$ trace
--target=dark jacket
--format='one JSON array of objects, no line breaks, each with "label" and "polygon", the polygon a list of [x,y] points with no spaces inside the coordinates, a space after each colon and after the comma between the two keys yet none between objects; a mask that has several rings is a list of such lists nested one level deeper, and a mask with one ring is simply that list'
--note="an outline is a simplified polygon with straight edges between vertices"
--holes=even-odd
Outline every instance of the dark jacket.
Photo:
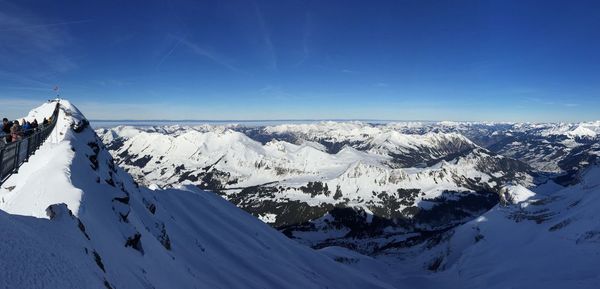
[{"label": "dark jacket", "polygon": [[10,123],[4,124],[2,126],[2,131],[6,134],[10,134],[10,129],[12,125],[12,122],[8,122]]}]

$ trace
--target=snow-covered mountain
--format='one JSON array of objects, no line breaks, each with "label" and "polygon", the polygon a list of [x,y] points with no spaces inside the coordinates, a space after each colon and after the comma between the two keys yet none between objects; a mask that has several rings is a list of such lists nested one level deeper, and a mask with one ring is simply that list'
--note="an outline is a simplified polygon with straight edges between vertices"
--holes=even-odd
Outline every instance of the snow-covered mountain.
[{"label": "snow-covered mountain", "polygon": [[[142,184],[161,187],[184,183],[218,191],[229,201],[296,238],[315,246],[324,244],[327,239],[348,236],[372,237],[386,234],[390,229],[395,234],[443,230],[469,220],[498,203],[500,190],[511,182],[531,187],[533,179],[526,164],[493,153],[477,145],[458,133],[434,132],[411,134],[399,132],[389,127],[379,127],[357,123],[326,123],[320,124],[268,127],[262,128],[260,134],[241,127],[222,126],[133,128],[125,126],[96,130],[117,161]],[[314,224],[323,218],[335,217],[344,208],[345,215],[340,223],[331,221],[326,224]],[[307,235],[306,231],[324,233],[317,238]],[[374,243],[364,247],[365,253],[374,250]]]},{"label": "snow-covered mountain", "polygon": [[500,289],[505,288],[578,288],[587,289],[600,287],[599,259],[600,233],[600,219],[597,212],[600,207],[600,163],[588,167],[577,175],[577,184],[564,188],[551,182],[538,186],[532,191],[521,186],[509,186],[503,192],[503,202],[475,219],[450,230],[424,238],[416,235],[399,238],[369,257],[338,247],[328,247],[321,250],[332,257],[360,270],[378,269],[380,275],[396,285],[409,284],[415,288],[477,289],[482,288]]},{"label": "snow-covered mountain", "polygon": [[524,161],[541,173],[564,175],[558,181],[566,183],[581,169],[594,161],[600,153],[600,121],[593,122],[571,123],[473,123],[449,122],[418,124],[395,123],[387,125],[406,133],[443,132],[456,132],[464,135],[479,145],[499,154]]},{"label": "snow-covered mountain", "polygon": [[[599,288],[600,217],[600,164],[596,158],[577,157],[577,151],[592,155],[598,139],[562,134],[554,141],[556,135],[528,129],[523,134],[544,136],[550,144],[570,139],[576,143],[564,158],[579,168],[568,175],[570,183],[557,184],[557,180],[519,161],[494,153],[489,147],[516,131],[518,124],[494,124],[500,137],[483,146],[484,131],[474,143],[462,136],[484,128],[487,124],[413,124],[407,125],[327,124],[323,126],[363,126],[373,134],[330,132],[336,138],[317,134],[300,137],[290,132],[266,133],[270,128],[249,128],[226,126],[132,128],[128,126],[94,132],[74,105],[62,100],[56,129],[38,151],[0,187],[0,288],[458,288]],[[289,222],[279,227],[290,237],[319,249],[315,250],[297,243],[229,202],[223,197],[270,223]],[[27,119],[42,118],[53,113],[55,101],[32,110]],[[223,196],[198,188],[212,188]]]},{"label": "snow-covered mountain", "polygon": [[348,123],[324,122],[326,123],[282,125],[243,130],[258,140],[279,139],[287,139],[293,141],[300,139],[308,139],[325,144],[332,143],[351,143],[356,140],[392,131],[405,134],[453,133],[462,135],[478,145],[498,154],[525,162],[541,174],[546,174],[557,177],[556,181],[567,185],[579,170],[594,162],[600,153],[600,121],[575,123],[503,123],[445,122],[398,122],[379,125],[358,122]]},{"label": "snow-covered mountain", "polygon": [[[67,101],[61,100],[57,125],[50,137],[19,171],[2,184],[0,191],[0,288],[7,288],[232,288],[394,288],[373,275],[358,271],[323,254],[296,243],[218,196],[191,186],[178,186],[163,190],[139,187],[126,172],[114,164],[113,159],[78,109]],[[54,109],[56,102],[49,102],[29,113],[28,119],[48,117]]]}]

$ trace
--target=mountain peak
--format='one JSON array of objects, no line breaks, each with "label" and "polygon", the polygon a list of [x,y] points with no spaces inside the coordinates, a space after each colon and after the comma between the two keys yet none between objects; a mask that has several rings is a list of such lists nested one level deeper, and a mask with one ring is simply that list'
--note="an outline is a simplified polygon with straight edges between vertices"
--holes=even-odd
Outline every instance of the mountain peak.
[{"label": "mountain peak", "polygon": [[[11,250],[0,250],[0,269],[5,273],[0,280],[0,286],[8,288],[131,288],[213,288],[217,287],[238,288],[295,288],[299,286],[310,288],[324,286],[331,288],[393,288],[375,278],[365,275],[318,252],[298,244],[214,194],[188,186],[163,190],[151,190],[138,186],[126,172],[114,164],[112,157],[76,107],[67,101],[61,99],[57,123],[51,136],[21,168],[0,187],[0,225],[4,233],[0,235],[0,245]],[[51,115],[57,104],[54,100],[33,110],[28,117],[38,119]]]}]

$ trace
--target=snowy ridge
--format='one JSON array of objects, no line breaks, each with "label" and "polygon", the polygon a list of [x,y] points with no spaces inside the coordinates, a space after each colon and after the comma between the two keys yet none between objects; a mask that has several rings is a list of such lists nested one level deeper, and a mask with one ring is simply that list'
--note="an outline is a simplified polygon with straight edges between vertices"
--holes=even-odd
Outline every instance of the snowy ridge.
[{"label": "snowy ridge", "polygon": [[149,132],[129,127],[121,127],[116,130],[103,130],[100,134],[106,143],[113,147],[115,134],[126,132],[118,137],[122,142],[114,154],[128,171],[137,176],[140,181],[161,186],[177,184],[182,181],[178,172],[190,172],[194,174],[203,169],[227,172],[224,186],[242,187],[262,184],[268,182],[306,176],[331,176],[335,175],[352,163],[360,160],[374,162],[385,160],[384,156],[371,156],[350,148],[342,150],[336,154],[327,154],[319,144],[308,142],[298,145],[280,141],[273,141],[263,145],[236,131],[218,128],[213,131],[202,132],[192,129],[174,135],[157,132]]},{"label": "snowy ridge", "polygon": [[[399,131],[398,125],[376,126],[360,123],[328,123],[302,127],[303,138],[282,137],[295,126],[279,126],[280,137],[250,136],[240,127],[223,126],[127,128],[99,130],[100,138],[85,123],[83,114],[63,99],[56,129],[39,151],[0,187],[0,288],[82,288],[163,288],[535,288],[597,288],[600,284],[598,249],[600,242],[600,175],[598,142],[588,137],[548,134],[530,124],[471,124],[455,123],[406,125]],[[542,164],[549,148],[565,152],[555,164],[561,169],[570,168],[569,186],[562,187],[548,177],[545,184],[535,187],[529,167],[505,155],[524,153],[523,147],[535,150],[522,155],[524,159]],[[223,196],[268,222],[288,222],[283,232],[303,243],[323,248],[315,251],[291,240],[217,195],[197,188],[210,185],[221,186]],[[113,155],[126,169],[169,189],[140,187],[127,172],[114,164]],[[51,102],[31,111],[30,118],[48,115],[55,105]],[[481,145],[491,130],[497,132],[489,146]],[[481,135],[475,143],[462,134]],[[330,135],[319,133],[320,125],[331,131]],[[351,132],[337,132],[340,125]],[[370,136],[363,131],[379,131]],[[357,252],[370,252],[370,257]]]},{"label": "snowy ridge", "polygon": [[[516,199],[513,205],[495,207],[475,220],[460,226],[449,233],[446,239],[432,250],[423,252],[420,258],[428,266],[439,272],[431,276],[429,280],[420,280],[422,288],[434,288],[442,285],[446,288],[528,288],[540,286],[547,288],[597,288],[600,284],[598,246],[600,242],[600,221],[597,211],[600,206],[600,166],[592,166],[580,175],[580,183],[558,191],[553,191],[550,195],[536,194],[518,187],[510,188],[510,195],[524,197]],[[418,277],[412,276],[402,276],[398,282],[415,282]]]},{"label": "snowy ridge", "polygon": [[388,165],[403,156],[408,156],[417,151],[422,151],[416,162],[427,160],[434,160],[447,154],[475,147],[469,140],[458,134],[405,135],[394,132],[375,136],[364,143],[364,150],[360,151],[348,145],[342,147],[334,153],[327,152],[323,145],[306,139],[300,145],[278,140],[273,140],[263,145],[253,140],[244,134],[227,128],[219,127],[206,131],[207,127],[200,131],[196,127],[183,129],[174,134],[163,131],[172,131],[169,127],[162,130],[127,127],[118,127],[114,129],[99,129],[98,133],[106,144],[114,149],[113,154],[128,171],[138,177],[139,181],[162,186],[176,184],[182,181],[174,170],[181,165],[180,171],[190,170],[195,171],[211,166],[220,171],[229,173],[228,180],[232,182],[223,186],[243,187],[284,180],[291,181],[295,178],[306,179],[303,175],[316,176],[315,179],[330,179],[341,174],[351,165],[358,162]]},{"label": "snowy ridge", "polygon": [[[296,138],[329,143],[342,143],[355,144],[360,148],[381,154],[415,152],[419,150],[430,150],[434,153],[428,157],[431,159],[439,158],[445,150],[444,144],[455,144],[459,146],[458,150],[465,149],[476,146],[469,139],[460,134],[451,132],[447,133],[428,132],[423,134],[407,133],[396,130],[396,126],[392,125],[381,126],[377,126],[361,122],[323,122],[312,124],[296,124],[272,126],[268,126],[262,129],[262,133],[273,135],[294,135]],[[423,123],[410,123],[405,127],[421,127]],[[443,149],[440,151],[435,149]]]},{"label": "snowy ridge", "polygon": [[308,124],[288,124],[273,126],[268,126],[264,128],[264,132],[270,134],[289,134],[300,135],[311,138],[317,138],[325,135],[332,138],[339,139],[358,139],[391,131],[396,131],[405,133],[424,132],[464,132],[468,130],[492,128],[492,129],[503,128],[508,128],[513,132],[534,132],[539,135],[545,136],[554,135],[560,135],[572,137],[586,137],[595,138],[600,132],[600,121],[595,121],[576,123],[525,123],[503,122],[461,122],[451,121],[429,122],[391,122],[381,125],[376,125],[363,122],[332,122],[332,121]]},{"label": "snowy ridge", "polygon": [[552,135],[562,135],[567,136],[571,138],[595,138],[600,132],[600,120],[595,122],[584,122],[580,123],[572,124],[563,123],[545,127],[541,125],[541,135],[547,136]]},{"label": "snowy ridge", "polygon": [[[520,162],[497,155],[477,145],[459,133],[449,132],[402,133],[388,128],[356,122],[344,123],[328,122],[308,125],[285,125],[248,130],[242,127],[216,126],[188,127],[123,127],[96,130],[116,160],[141,183],[159,187],[167,187],[182,183],[217,191],[225,198],[264,221],[297,237],[307,235],[299,231],[318,230],[326,226],[311,227],[314,222],[334,210],[350,208],[353,218],[338,217],[368,226],[369,230],[344,222],[334,226],[345,226],[349,236],[360,234],[368,237],[384,233],[389,226],[403,233],[426,230],[441,230],[469,220],[497,203],[502,186],[508,182],[529,186],[534,182],[528,167]],[[294,129],[302,133],[290,139],[287,134],[272,137],[271,132],[283,132]],[[363,252],[377,249],[371,246]],[[359,228],[353,231],[348,226]]]},{"label": "snowy ridge", "polygon": [[329,247],[321,249],[332,257],[362,270],[377,268],[378,275],[397,285],[408,284],[420,288],[474,289],[481,288],[529,288],[541,286],[545,288],[579,288],[584,289],[597,288],[600,284],[598,249],[600,242],[600,220],[597,211],[600,206],[600,163],[588,167],[578,175],[578,183],[566,188],[550,184],[539,186],[532,191],[520,186],[509,185],[503,189],[507,202],[497,205],[477,218],[448,231],[423,241],[418,236],[412,235],[397,239],[372,259],[343,248]]},{"label": "snowy ridge", "polygon": [[571,123],[515,123],[505,122],[499,123],[463,122],[391,123],[384,125],[385,129],[390,129],[405,133],[412,133],[423,134],[431,132],[459,133],[467,137],[478,145],[486,148],[493,152],[512,158],[518,159],[525,162],[543,174],[572,174],[572,167],[580,169],[592,162],[599,153],[600,134],[600,120],[591,122]]},{"label": "snowy ridge", "polygon": [[[268,127],[264,128],[263,133],[277,137],[286,137],[290,139],[310,139],[314,141],[329,142],[364,142],[376,135],[392,132],[411,135],[426,135],[430,133],[448,134],[457,133],[469,139],[479,146],[504,156],[523,161],[542,174],[558,174],[567,175],[558,182],[566,184],[572,181],[570,177],[578,170],[593,162],[600,153],[600,121],[576,123],[521,123],[499,122],[398,122],[379,125],[355,122],[350,124],[332,123],[305,125],[292,125]],[[411,160],[400,160],[401,164],[416,165]],[[352,129],[348,132],[344,131],[348,125]],[[418,151],[412,153],[418,155]]]},{"label": "snowy ridge", "polygon": [[[445,178],[440,176],[448,185],[437,187],[438,192],[448,188],[464,190],[455,180],[458,175],[489,180],[491,176],[479,172],[476,166],[480,165],[477,159],[459,158],[453,165],[442,160],[443,167],[403,169],[395,160],[405,158],[416,158],[412,163],[426,166],[424,161],[435,160],[456,153],[475,149],[478,147],[463,136],[455,133],[442,134],[408,135],[395,132],[388,132],[376,135],[357,146],[361,151],[347,144],[335,153],[328,153],[322,144],[306,140],[299,145],[279,140],[272,140],[263,145],[251,139],[243,133],[216,126],[212,131],[199,132],[194,127],[175,135],[129,127],[119,127],[112,130],[103,129],[98,132],[110,147],[117,143],[113,154],[128,171],[139,177],[139,181],[163,186],[175,184],[187,180],[199,185],[206,180],[193,175],[203,170],[224,172],[222,188],[248,187],[274,182],[290,187],[300,187],[310,181],[326,182],[331,189],[340,186],[348,189],[342,192],[354,191],[368,200],[372,195],[372,191],[393,190],[400,188],[420,188],[436,185],[435,178],[427,177],[437,175],[439,171],[449,171]],[[348,123],[353,130],[359,123]],[[348,179],[363,179],[346,183]],[[308,132],[316,125],[308,125]],[[338,123],[325,123],[327,127]],[[115,134],[120,136],[117,142],[114,138]],[[482,151],[478,155],[490,155]],[[295,199],[287,195],[281,197]],[[330,203],[339,203],[332,199]]]},{"label": "snowy ridge", "polygon": [[[0,190],[0,260],[0,288],[133,288],[250,288],[393,288],[384,282],[363,274],[328,257],[296,243],[212,193],[202,191],[190,186],[154,191],[139,187],[126,172],[114,165],[112,158],[92,129],[84,125],[77,129],[72,124],[85,124],[84,117],[69,101],[61,100],[59,119],[52,137],[19,171],[5,182]],[[47,103],[31,112],[30,117],[39,117],[52,103]]]}]

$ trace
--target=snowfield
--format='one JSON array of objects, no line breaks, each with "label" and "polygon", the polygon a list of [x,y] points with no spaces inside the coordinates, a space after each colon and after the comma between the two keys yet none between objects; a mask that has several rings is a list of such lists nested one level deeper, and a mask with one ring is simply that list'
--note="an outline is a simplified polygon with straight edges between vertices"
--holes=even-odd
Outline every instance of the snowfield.
[{"label": "snowfield", "polygon": [[399,241],[391,250],[369,257],[344,248],[328,247],[320,250],[336,260],[364,271],[385,279],[396,285],[417,288],[477,289],[482,288],[500,289],[507,288],[523,289],[532,288],[578,288],[583,289],[600,288],[600,217],[597,212],[600,207],[600,165],[595,165],[587,169],[578,176],[579,184],[538,194],[517,186],[508,188],[506,194],[513,197],[512,202],[498,205],[475,219],[424,242],[415,244],[408,241],[410,237]]},{"label": "snowfield", "polygon": [[[60,100],[59,120],[51,136],[25,164],[0,187],[0,288],[105,288],[432,288],[578,288],[585,289],[600,288],[600,201],[599,122],[577,124],[443,123],[399,123],[376,126],[358,122],[284,125],[254,129],[232,126],[167,127],[92,129],[81,112],[67,100]],[[32,110],[27,119],[42,118],[52,113],[56,99]],[[283,226],[285,235],[266,224],[293,220],[306,218],[310,221]],[[556,176],[541,168],[558,169]],[[525,163],[512,159],[509,155],[519,156]]]},{"label": "snowfield", "polygon": [[[498,206],[476,219],[457,228],[446,235],[448,239],[427,253],[432,257],[429,266],[434,265],[439,272],[434,278],[433,284],[444,284],[442,288],[598,288],[600,284],[600,218],[597,211],[600,206],[600,166],[592,166],[580,175],[580,183],[548,195],[535,195],[530,192],[526,192],[527,197],[507,206]],[[412,284],[411,277],[406,278],[402,277],[398,282]],[[512,194],[523,195],[523,188],[514,188],[518,191]],[[429,280],[422,285],[433,283]]]},{"label": "snowfield", "polygon": [[[151,190],[138,187],[129,175],[113,164],[112,159],[92,129],[88,127],[77,133],[70,127],[74,123],[80,123],[84,118],[77,108],[62,99],[58,123],[52,136],[20,170],[3,184],[0,190],[0,288],[7,288],[286,288],[394,288],[380,280],[362,273],[293,241],[216,195],[189,186],[164,190]],[[30,117],[43,117],[54,103],[48,103],[31,112]]]},{"label": "snowfield", "polygon": [[[193,184],[203,188],[219,191],[224,197],[269,223],[279,226],[291,225],[321,217],[331,207],[351,207],[364,211],[387,211],[385,218],[410,217],[422,209],[430,210],[442,198],[458,199],[471,194],[486,195],[502,187],[510,174],[510,181],[531,187],[532,178],[526,171],[526,165],[497,155],[480,147],[458,133],[443,133],[407,134],[355,122],[349,123],[326,123],[306,125],[286,125],[263,128],[266,133],[294,132],[302,134],[306,138],[296,138],[295,142],[274,138],[262,143],[229,126],[181,127],[177,126],[136,128],[125,126],[96,130],[119,164],[124,167],[141,184],[169,187],[181,183]],[[325,130],[322,139],[310,135]],[[470,211],[488,210],[485,206]],[[418,191],[405,197],[406,191]],[[309,208],[298,208],[298,204]]]}]

